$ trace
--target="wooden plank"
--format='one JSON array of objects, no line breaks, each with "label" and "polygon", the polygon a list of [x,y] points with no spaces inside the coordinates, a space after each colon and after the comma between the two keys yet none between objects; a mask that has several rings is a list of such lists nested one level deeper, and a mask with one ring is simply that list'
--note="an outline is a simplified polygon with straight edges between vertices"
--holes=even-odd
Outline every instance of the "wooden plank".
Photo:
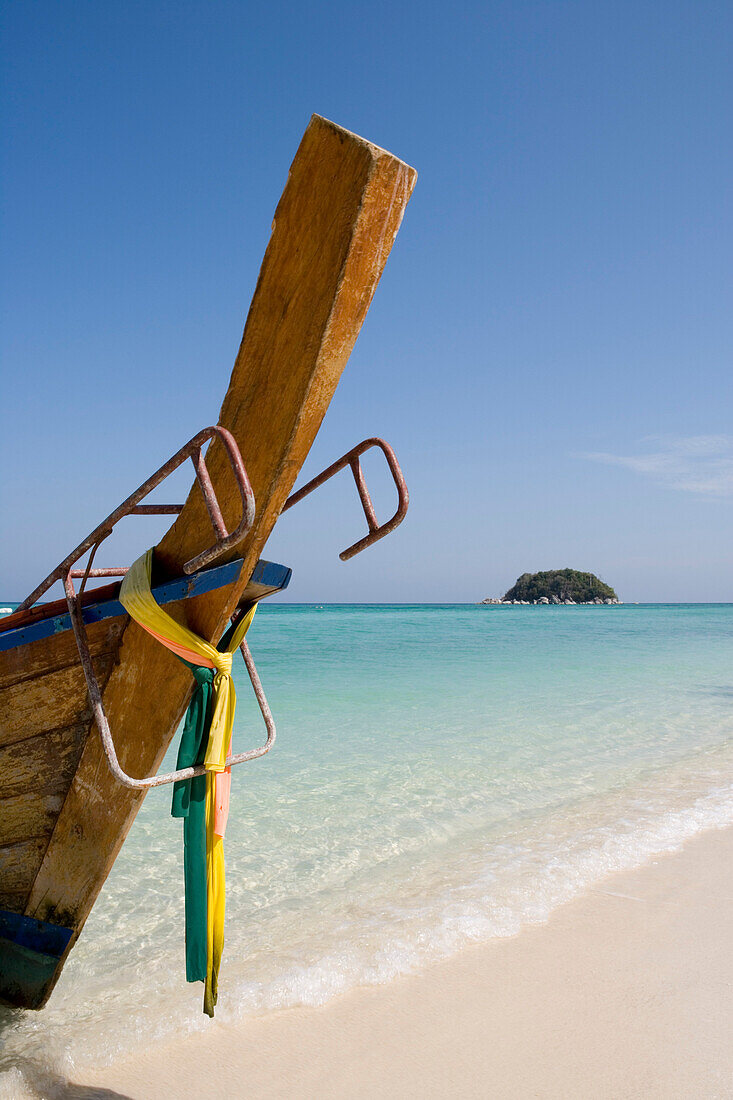
[{"label": "wooden plank", "polygon": [[[390,154],[315,115],[303,138],[277,210],[239,352],[218,422],[229,428],[237,439],[255,494],[257,509],[256,525],[235,552],[245,558],[241,576],[248,578],[314,439],[367,312],[415,182],[417,172]],[[210,541],[210,525],[199,489],[193,486],[183,511],[157,549],[157,559],[171,571]],[[207,460],[229,526],[237,522],[239,505],[223,450],[214,442]],[[213,635],[225,627],[214,600],[208,617]]]},{"label": "wooden plank", "polygon": [[[41,675],[79,664],[78,650],[72,632],[64,632],[28,645],[11,649],[0,653],[0,691],[9,686],[32,680]],[[87,628],[89,646],[93,657],[116,652],[127,620],[126,616],[121,619],[93,624]],[[0,729],[3,725],[3,717],[6,708],[4,692],[0,697]]]},{"label": "wooden plank", "polygon": [[[4,799],[0,804],[0,845],[4,846],[35,838],[50,837],[67,792],[48,793],[37,791],[29,791]],[[5,886],[4,877],[0,871],[0,882]]]},{"label": "wooden plank", "polygon": [[[75,725],[91,715],[83,670],[77,658],[77,664],[7,687],[2,694],[2,715],[0,719],[0,746],[24,740],[47,730]],[[113,659],[112,654],[104,654],[93,661],[100,684],[105,684],[112,667]]]},{"label": "wooden plank", "polygon": [[0,906],[11,911],[19,911],[16,907],[20,898],[26,900],[48,844],[47,838],[39,837],[18,843],[0,847]]},{"label": "wooden plank", "polygon": [[[253,529],[232,555],[244,558],[238,582],[230,587],[167,609],[203,636],[218,638],[240,597],[315,436],[362,323],[398,229],[415,180],[415,172],[392,155],[314,115],[300,144],[279,206],[220,420],[237,438],[255,492],[257,513]],[[109,772],[97,736],[90,736],[31,893],[26,914],[79,929],[85,920],[139,807],[141,795],[118,785]],[[123,634],[118,660],[104,691],[105,706],[123,767],[139,776],[157,768],[185,708],[191,684],[189,672],[133,622]],[[184,561],[211,543],[211,524],[195,487],[176,522],[156,550],[157,572],[175,576]],[[238,495],[225,462],[214,443],[206,458],[225,517],[231,525],[237,519]]]},{"label": "wooden plank", "polygon": [[4,800],[30,791],[48,794],[65,793],[74,774],[86,734],[86,723],[44,733],[0,748],[0,774],[2,778],[0,789],[0,818],[4,815]]},{"label": "wooden plank", "polygon": [[[3,785],[0,794],[0,845],[6,845],[29,839],[50,836],[74,774],[88,729],[85,723],[76,726],[38,735],[0,749],[0,772],[3,776]],[[0,888],[5,885],[0,873]]]},{"label": "wooden plank", "polygon": [[[0,907],[6,910],[23,915],[26,906],[29,890],[25,889],[17,891],[3,888],[0,881]],[[2,947],[0,943],[0,959],[4,963]]]}]

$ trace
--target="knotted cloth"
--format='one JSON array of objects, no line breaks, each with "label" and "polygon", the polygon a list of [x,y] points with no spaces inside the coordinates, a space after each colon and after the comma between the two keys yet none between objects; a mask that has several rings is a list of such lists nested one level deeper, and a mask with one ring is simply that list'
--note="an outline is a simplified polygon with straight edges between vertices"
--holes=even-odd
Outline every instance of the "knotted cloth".
[{"label": "knotted cloth", "polygon": [[[206,768],[205,811],[206,894],[206,963],[204,1011],[212,1017],[218,994],[218,976],[224,940],[225,882],[223,839],[228,811],[230,772],[225,761],[230,750],[237,695],[231,677],[233,654],[241,643],[253,619],[257,606],[254,602],[221,642],[226,648],[218,649],[169,616],[157,603],[151,592],[153,550],[149,548],[129,569],[122,583],[119,599],[125,609],[138,624],[187,664],[213,670],[213,680],[193,674],[199,686],[190,705],[194,712],[187,717],[181,748],[188,739],[196,763],[202,747],[201,738],[209,730],[203,764]],[[194,981],[201,978],[200,937],[193,926],[198,906],[194,895],[195,882],[200,880],[190,865],[196,862],[194,853],[200,846],[190,831],[202,819],[197,815],[184,825],[186,880],[187,978]],[[173,814],[188,817],[191,794],[185,798],[174,791]]]}]

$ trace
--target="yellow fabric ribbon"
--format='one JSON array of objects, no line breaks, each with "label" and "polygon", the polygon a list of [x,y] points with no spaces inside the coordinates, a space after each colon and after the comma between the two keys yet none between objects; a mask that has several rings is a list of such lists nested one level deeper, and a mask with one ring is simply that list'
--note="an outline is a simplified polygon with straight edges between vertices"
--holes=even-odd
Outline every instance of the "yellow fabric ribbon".
[{"label": "yellow fabric ribbon", "polygon": [[159,638],[164,645],[167,640],[179,650],[187,650],[186,658],[195,664],[200,664],[215,669],[213,688],[213,710],[210,735],[205,762],[207,771],[220,772],[225,769],[225,761],[231,735],[236,705],[236,692],[231,677],[233,655],[244,637],[255,613],[256,603],[240,619],[226,651],[221,651],[169,616],[157,603],[151,593],[152,561],[153,551],[150,549],[133,563],[122,582],[119,599],[132,618]]},{"label": "yellow fabric ribbon", "polygon": [[207,941],[207,971],[204,996],[204,1012],[213,1017],[218,991],[218,974],[223,950],[225,906],[225,869],[222,837],[214,832],[216,788],[215,774],[224,771],[232,733],[236,704],[236,692],[231,677],[233,655],[243,639],[253,619],[257,605],[253,604],[238,622],[225,652],[219,650],[168,615],[155,601],[151,589],[153,551],[150,549],[133,563],[122,582],[119,599],[128,614],[162,643],[190,662],[214,669],[212,718],[205,760],[206,783]]},{"label": "yellow fabric ribbon", "polygon": [[213,1017],[218,997],[218,975],[223,951],[225,910],[225,866],[223,844],[223,838],[215,833],[214,828],[215,774],[207,771],[205,805],[206,835],[207,898],[207,966],[203,1009],[208,1016]]}]

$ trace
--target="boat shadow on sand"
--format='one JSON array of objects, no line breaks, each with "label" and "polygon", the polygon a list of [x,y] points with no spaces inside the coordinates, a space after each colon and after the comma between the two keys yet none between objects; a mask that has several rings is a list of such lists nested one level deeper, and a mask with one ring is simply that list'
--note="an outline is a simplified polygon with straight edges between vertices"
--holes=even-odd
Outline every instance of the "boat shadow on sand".
[{"label": "boat shadow on sand", "polygon": [[[0,1100],[69,1100],[135,1100],[128,1095],[106,1088],[77,1084],[34,1057],[23,1058],[15,1056],[11,1060],[0,1056]],[[0,1052],[8,1035],[27,1014],[23,1011],[0,1004]]]},{"label": "boat shadow on sand", "polygon": [[105,1088],[77,1084],[60,1075],[34,1063],[28,1062],[17,1065],[12,1084],[13,1090],[22,1089],[20,1095],[16,1090],[12,1093],[4,1091],[6,1087],[2,1079],[5,1074],[0,1070],[0,1097],[4,1098],[12,1096],[30,1100],[40,1099],[47,1100],[135,1100],[128,1095]]}]

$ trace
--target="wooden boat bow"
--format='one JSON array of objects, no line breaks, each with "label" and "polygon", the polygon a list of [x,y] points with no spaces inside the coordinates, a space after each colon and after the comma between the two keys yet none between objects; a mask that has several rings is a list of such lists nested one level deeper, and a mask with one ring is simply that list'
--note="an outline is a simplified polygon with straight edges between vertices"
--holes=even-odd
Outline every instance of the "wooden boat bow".
[{"label": "wooden boat bow", "polygon": [[[226,546],[217,564],[236,563],[227,583],[170,603],[165,610],[205,639],[217,641],[253,579],[262,551],[312,444],[365,317],[415,183],[416,171],[388,152],[314,114],[302,138],[281,197],[218,424],[233,438],[243,461],[257,506],[246,533]],[[107,876],[145,794],[120,785],[108,769],[99,735],[94,734],[85,682],[72,632],[62,630],[0,652],[0,911],[0,996],[18,1005],[43,1006]],[[188,670],[125,614],[93,621],[87,627],[90,654],[123,769],[133,776],[156,772],[187,705],[192,682]],[[154,551],[160,583],[184,576],[184,567],[211,546],[212,518],[196,482],[176,519]],[[208,473],[227,531],[234,532],[242,517],[242,496],[223,441],[214,437],[206,456]],[[150,692],[152,682],[166,683],[165,691]]]}]

